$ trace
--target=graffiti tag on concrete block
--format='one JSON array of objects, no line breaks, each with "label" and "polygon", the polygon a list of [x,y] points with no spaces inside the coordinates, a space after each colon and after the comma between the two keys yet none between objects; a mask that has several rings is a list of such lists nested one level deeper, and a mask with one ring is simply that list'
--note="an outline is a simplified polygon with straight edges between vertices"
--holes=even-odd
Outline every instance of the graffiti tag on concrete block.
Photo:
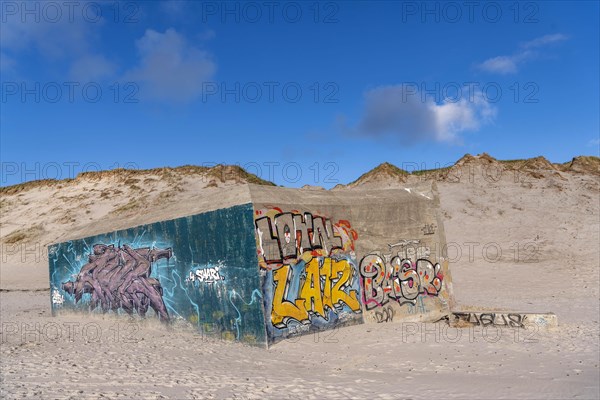
[{"label": "graffiti tag on concrete block", "polygon": [[330,219],[308,212],[283,212],[279,207],[256,211],[255,223],[258,257],[264,284],[263,289],[266,299],[267,311],[270,315],[270,325],[269,330],[273,338],[303,332],[312,327],[319,330],[331,328],[344,321],[351,321],[361,312],[360,291],[354,247],[354,241],[358,237],[348,221],[341,220],[335,223]]},{"label": "graffiti tag on concrete block", "polygon": [[392,322],[394,317],[395,312],[393,308],[389,306],[385,307],[382,307],[380,311],[375,311],[375,319],[377,323]]},{"label": "graffiti tag on concrete block", "polygon": [[188,282],[198,282],[211,284],[225,279],[219,272],[221,266],[213,266],[215,267],[199,268],[189,272],[188,278],[185,280]]},{"label": "graffiti tag on concrete block", "polygon": [[353,242],[356,238],[356,233],[350,228],[350,224],[346,221],[340,221],[334,225],[331,220],[308,212],[301,213],[297,212],[283,212],[278,207],[273,209],[257,211],[257,217],[255,221],[259,255],[263,263],[267,265],[278,264],[296,264],[305,252],[317,251],[323,255],[331,255],[337,252],[343,252],[354,250]]},{"label": "graffiti tag on concrete block", "polygon": [[64,297],[60,292],[58,289],[54,288],[52,292],[52,295],[51,299],[53,304],[58,306],[62,306],[64,302]]},{"label": "graffiti tag on concrete block", "polygon": [[435,234],[435,224],[431,223],[432,224],[425,224],[421,230],[423,231],[424,235],[431,235]]},{"label": "graffiti tag on concrete block", "polygon": [[[293,268],[286,264],[273,272],[275,289],[271,317],[273,325],[277,327],[286,327],[290,318],[303,323],[308,323],[310,315],[317,315],[328,321],[328,310],[337,313],[345,305],[353,311],[360,311],[360,306],[357,290],[347,290],[353,278],[353,269],[347,260],[334,260],[328,257],[320,258],[314,258],[307,263],[304,270],[305,277],[304,281],[298,289],[292,289],[293,273]],[[291,296],[292,300],[288,300]]]},{"label": "graffiti tag on concrete block", "polygon": [[476,313],[453,313],[452,315],[453,319],[451,324],[461,326],[459,325],[472,326],[501,326],[519,328],[525,328],[525,323],[527,319],[527,315],[515,313],[501,314],[503,313]]},{"label": "graffiti tag on concrete block", "polygon": [[396,301],[400,304],[408,303],[414,304],[417,297],[422,294],[437,296],[442,288],[443,277],[439,263],[434,264],[426,258],[418,258],[414,263],[411,259],[395,256],[387,263],[382,256],[375,254],[369,254],[360,261],[360,272],[365,306],[367,310],[385,305],[391,300]]}]

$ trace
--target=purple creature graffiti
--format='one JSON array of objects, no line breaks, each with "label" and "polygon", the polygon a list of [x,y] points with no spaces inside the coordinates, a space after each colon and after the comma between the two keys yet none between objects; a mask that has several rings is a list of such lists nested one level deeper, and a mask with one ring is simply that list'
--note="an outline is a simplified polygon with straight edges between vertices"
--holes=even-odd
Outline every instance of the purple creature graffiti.
[{"label": "purple creature graffiti", "polygon": [[172,255],[172,249],[139,248],[135,249],[127,245],[116,247],[114,245],[96,244],[93,247],[93,253],[88,256],[88,263],[83,266],[74,281],[68,281],[62,284],[62,289],[66,292],[75,296],[75,303],[79,302],[85,294],[91,294],[89,305],[90,312],[100,306],[103,312],[122,309],[131,316],[136,311],[140,316],[144,316],[150,307],[155,311],[161,321],[169,321],[169,316],[162,297],[163,291],[160,283],[157,278],[150,277],[152,263],[160,259],[169,259]]}]

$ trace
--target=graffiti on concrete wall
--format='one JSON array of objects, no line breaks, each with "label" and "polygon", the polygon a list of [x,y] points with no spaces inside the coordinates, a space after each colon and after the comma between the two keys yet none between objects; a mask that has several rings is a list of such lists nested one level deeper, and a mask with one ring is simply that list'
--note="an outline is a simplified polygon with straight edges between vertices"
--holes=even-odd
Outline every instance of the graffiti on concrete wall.
[{"label": "graffiti on concrete wall", "polygon": [[[335,260],[329,257],[313,258],[307,263],[302,260],[300,267],[295,269],[289,265],[283,265],[273,272],[274,291],[271,318],[272,325],[280,328],[287,327],[290,320],[306,323],[315,315],[328,321],[330,312],[337,314],[346,307],[355,312],[360,310],[358,291],[350,288],[353,278],[353,268],[347,260]],[[298,285],[293,282],[302,275],[303,282]]]},{"label": "graffiti on concrete wall", "polygon": [[381,309],[377,311],[375,311],[375,319],[377,323],[393,322],[393,320],[395,312],[393,308],[388,305],[387,307],[381,307]]},{"label": "graffiti on concrete wall", "polygon": [[65,312],[70,310],[127,313],[140,316],[157,314],[160,319],[178,326],[196,329],[202,334],[266,346],[261,284],[257,271],[254,209],[250,203],[177,219],[159,222],[52,245],[49,253],[51,296],[53,312]]},{"label": "graffiti on concrete wall", "polygon": [[525,323],[528,315],[515,313],[489,313],[467,312],[462,313],[456,312],[451,315],[452,319],[451,324],[457,326],[465,325],[466,326],[500,326],[516,328],[525,328]]},{"label": "graffiti on concrete wall", "polygon": [[430,254],[429,249],[425,246],[420,246],[418,240],[404,240],[397,243],[388,245],[390,250],[397,248],[401,249],[395,254],[387,254],[381,255],[373,253],[367,255],[361,260],[359,270],[365,308],[369,310],[386,305],[391,300],[401,305],[405,304],[416,305],[417,299],[420,295],[438,296],[442,287],[443,276],[440,264],[431,262],[428,258]]},{"label": "graffiti on concrete wall", "polygon": [[335,223],[329,218],[307,212],[283,212],[279,207],[256,211],[255,222],[258,258],[263,279],[263,287],[268,329],[272,341],[293,333],[305,332],[314,329],[326,329],[342,323],[353,323],[361,321],[360,291],[354,245],[357,235],[348,221],[341,220]]},{"label": "graffiti on concrete wall", "polygon": [[89,307],[92,311],[99,307],[105,312],[122,310],[131,315],[136,312],[143,317],[151,307],[161,320],[168,321],[169,315],[162,297],[163,291],[159,280],[150,276],[152,263],[161,259],[169,259],[173,255],[171,249],[133,248],[126,244],[116,247],[114,245],[94,244],[92,253],[88,255],[88,262],[83,265],[73,281],[62,282],[62,289],[67,293],[73,296],[76,304],[86,295],[89,295]]},{"label": "graffiti on concrete wall", "polygon": [[255,225],[258,242],[259,261],[263,267],[267,269],[284,264],[296,264],[307,253],[318,256],[326,256],[343,255],[354,250],[354,241],[357,237],[356,233],[351,227],[349,221],[341,220],[334,225],[330,219],[307,212],[301,213],[296,211],[284,212],[278,208],[256,211]]},{"label": "graffiti on concrete wall", "polygon": [[221,275],[220,270],[223,266],[220,261],[217,266],[208,266],[204,268],[197,268],[190,272],[185,282],[192,282],[212,284],[216,282],[224,280],[224,276]]},{"label": "graffiti on concrete wall", "polygon": [[54,306],[59,306],[59,307],[63,305],[65,300],[63,294],[56,288],[55,287],[52,291],[51,301]]},{"label": "graffiti on concrete wall", "polygon": [[435,228],[436,228],[435,224],[431,223],[427,224],[427,222],[421,229],[424,235],[431,235],[435,234]]}]

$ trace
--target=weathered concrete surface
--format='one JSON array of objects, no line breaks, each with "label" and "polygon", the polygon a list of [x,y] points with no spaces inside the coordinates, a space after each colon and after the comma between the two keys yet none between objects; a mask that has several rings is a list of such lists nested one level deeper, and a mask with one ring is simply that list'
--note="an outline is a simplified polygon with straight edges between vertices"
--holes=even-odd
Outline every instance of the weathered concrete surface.
[{"label": "weathered concrete surface", "polygon": [[513,328],[534,329],[549,329],[558,327],[558,321],[555,313],[525,313],[505,311],[453,311],[449,318],[449,324],[454,327],[489,326]]},{"label": "weathered concrete surface", "polygon": [[[250,186],[250,193],[255,210],[280,210],[273,215],[272,227],[277,226],[277,214],[283,215],[290,212],[298,214],[308,213],[328,219],[335,225],[344,226],[356,234],[350,254],[353,275],[350,283],[358,283],[360,289],[363,318],[365,322],[379,323],[397,321],[435,321],[448,314],[453,304],[452,293],[452,281],[447,261],[443,226],[437,214],[438,200],[433,187],[429,184],[409,189],[362,190],[358,189],[329,191],[304,189],[300,191],[291,189]],[[285,266],[285,261],[262,266],[263,290],[274,285],[271,271]],[[294,292],[286,291],[286,300],[296,303],[302,300],[302,291],[293,285]],[[272,321],[267,321],[268,330],[274,335],[287,336],[288,332],[281,332],[286,326],[272,327]],[[267,319],[272,313],[272,304],[267,301],[269,295],[265,293],[265,315]],[[291,323],[307,330],[312,327],[314,314],[302,324]],[[280,233],[285,231],[283,219],[279,224]],[[325,298],[327,289],[322,287]],[[305,271],[299,270],[301,278]],[[291,282],[296,277],[290,275]],[[280,242],[286,238],[279,237]]]}]

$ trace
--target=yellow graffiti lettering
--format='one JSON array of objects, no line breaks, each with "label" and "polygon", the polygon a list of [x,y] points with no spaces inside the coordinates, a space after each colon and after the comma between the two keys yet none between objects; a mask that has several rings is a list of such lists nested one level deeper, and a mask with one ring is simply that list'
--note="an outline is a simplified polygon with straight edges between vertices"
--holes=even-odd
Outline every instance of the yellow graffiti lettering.
[{"label": "yellow graffiti lettering", "polygon": [[[312,259],[306,266],[306,280],[302,288],[300,296],[304,301],[304,307],[324,317],[325,317],[320,284],[320,280],[318,259]],[[302,300],[298,299],[297,304]]]},{"label": "yellow graffiti lettering", "polygon": [[[349,263],[345,260],[339,261],[330,261],[332,262],[330,279],[333,281],[337,279],[337,281],[331,290],[331,300],[333,304],[336,304],[342,302],[348,305],[351,310],[356,311],[360,309],[360,305],[355,291],[350,291],[349,295],[343,290],[343,286],[350,282],[352,275],[352,269]],[[341,278],[339,276],[341,272]]]},{"label": "yellow graffiti lettering", "polygon": [[287,293],[291,279],[292,269],[289,265],[284,265],[273,272],[274,291],[271,318],[273,325],[280,328],[287,326],[288,320],[293,319],[302,322],[309,321],[309,311],[327,319],[329,315],[325,310],[326,307],[335,313],[339,313],[335,306],[347,305],[353,311],[360,312],[360,305],[356,291],[350,288],[353,276],[353,266],[346,260],[334,260],[328,257],[314,258],[305,264],[305,278],[298,293]]},{"label": "yellow graffiti lettering", "polygon": [[332,287],[331,280],[331,258],[325,258],[321,267],[320,274],[323,278],[324,276],[323,295],[322,301],[324,307],[326,306],[333,310],[333,304],[331,294],[331,285]]},{"label": "yellow graffiti lettering", "polygon": [[285,296],[286,288],[288,284],[290,275],[290,265],[285,265],[273,272],[273,277],[275,285],[275,289],[273,297],[273,302],[271,316],[272,324],[277,327],[286,327],[288,318],[292,318],[301,321],[308,320],[308,314],[304,306],[304,300],[296,300],[296,304],[289,301],[285,300]]}]

